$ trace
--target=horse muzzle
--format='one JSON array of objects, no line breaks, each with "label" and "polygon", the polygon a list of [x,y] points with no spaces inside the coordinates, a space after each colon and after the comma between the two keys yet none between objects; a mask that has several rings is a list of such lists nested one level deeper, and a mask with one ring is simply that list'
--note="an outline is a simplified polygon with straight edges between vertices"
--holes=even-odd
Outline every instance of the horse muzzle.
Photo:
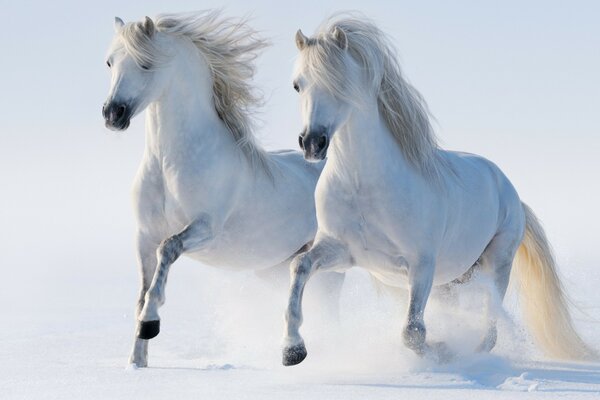
[{"label": "horse muzzle", "polygon": [[125,103],[116,102],[112,101],[104,104],[102,108],[102,114],[105,120],[105,126],[109,129],[117,131],[121,131],[125,130],[129,127],[133,108]]},{"label": "horse muzzle", "polygon": [[304,153],[304,157],[306,160],[315,162],[323,160],[326,156],[329,143],[329,138],[324,129],[321,129],[314,132],[309,132],[305,134],[301,134],[299,137],[299,145]]}]

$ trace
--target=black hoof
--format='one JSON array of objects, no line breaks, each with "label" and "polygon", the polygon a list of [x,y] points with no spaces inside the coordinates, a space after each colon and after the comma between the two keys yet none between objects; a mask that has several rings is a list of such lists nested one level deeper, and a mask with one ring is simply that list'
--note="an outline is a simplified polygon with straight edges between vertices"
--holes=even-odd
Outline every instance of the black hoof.
[{"label": "black hoof", "polygon": [[307,354],[306,348],[303,343],[289,347],[283,348],[283,356],[282,361],[284,366],[291,366],[296,365],[302,362],[306,358]]},{"label": "black hoof", "polygon": [[160,320],[155,320],[153,321],[140,321],[137,334],[138,338],[146,340],[152,339],[158,335],[160,331]]}]

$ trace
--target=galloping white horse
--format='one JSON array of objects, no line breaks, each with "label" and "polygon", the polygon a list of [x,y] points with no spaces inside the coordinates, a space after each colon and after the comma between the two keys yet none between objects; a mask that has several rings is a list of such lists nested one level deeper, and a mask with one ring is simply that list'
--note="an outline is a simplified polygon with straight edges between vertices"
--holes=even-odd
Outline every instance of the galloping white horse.
[{"label": "galloping white horse", "polygon": [[[420,355],[428,354],[442,362],[449,354],[442,344],[427,343],[423,315],[432,286],[468,279],[474,269],[492,275],[500,299],[504,297],[514,260],[518,262],[513,270],[521,283],[527,320],[538,343],[552,356],[562,358],[586,358],[594,355],[574,330],[551,251],[543,230],[530,208],[521,202],[513,186],[495,164],[479,156],[441,150],[436,143],[425,104],[420,95],[402,76],[393,48],[380,30],[362,16],[349,15],[328,20],[315,37],[309,38],[297,31],[296,44],[300,51],[293,87],[300,93],[304,128],[299,140],[307,160],[322,160],[328,154],[327,163],[319,179],[316,192],[318,231],[311,249],[295,258],[291,267],[292,280],[287,311],[283,358],[284,365],[299,364],[307,354],[299,329],[302,319],[301,304],[303,289],[309,277],[318,271],[334,270],[341,271],[358,264],[384,284],[409,288],[409,308],[403,338],[405,345]],[[496,343],[496,317],[488,310],[490,324],[478,350],[490,351]]]},{"label": "galloping white horse", "polygon": [[[285,272],[291,258],[313,240],[316,229],[314,189],[323,165],[307,163],[300,153],[291,151],[267,153],[256,144],[251,129],[251,109],[257,101],[249,82],[254,73],[253,60],[265,44],[244,22],[224,19],[215,11],[184,15],[161,15],[154,21],[147,17],[144,22],[124,24],[119,18],[115,20],[116,35],[110,48],[107,63],[112,72],[111,89],[103,110],[106,126],[114,130],[125,130],[134,116],[146,108],[146,143],[144,156],[133,188],[137,221],[137,253],[142,281],[136,313],[138,322],[137,335],[129,362],[141,367],[147,366],[147,341],[159,333],[158,309],[164,302],[165,286],[170,265],[183,253],[209,265],[239,269],[264,269],[281,265]],[[333,291],[340,288],[342,276],[335,278]]]}]

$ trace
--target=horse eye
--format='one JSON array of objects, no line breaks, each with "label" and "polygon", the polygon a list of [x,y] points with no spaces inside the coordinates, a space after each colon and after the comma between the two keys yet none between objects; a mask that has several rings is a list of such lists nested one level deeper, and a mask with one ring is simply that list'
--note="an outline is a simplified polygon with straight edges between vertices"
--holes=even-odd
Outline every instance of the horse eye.
[{"label": "horse eye", "polygon": [[140,67],[144,70],[148,70],[151,68],[149,66],[143,65]]},{"label": "horse eye", "polygon": [[293,84],[293,86],[294,90],[299,93],[300,90],[298,85],[295,81]]},{"label": "horse eye", "polygon": [[111,64],[110,61],[106,61],[107,66],[110,68],[111,68]]}]

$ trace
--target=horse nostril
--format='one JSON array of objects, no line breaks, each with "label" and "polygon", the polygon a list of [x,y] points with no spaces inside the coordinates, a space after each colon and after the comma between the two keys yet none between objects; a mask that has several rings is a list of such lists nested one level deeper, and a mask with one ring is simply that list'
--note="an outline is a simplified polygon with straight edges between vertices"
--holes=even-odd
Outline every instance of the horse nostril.
[{"label": "horse nostril", "polygon": [[299,145],[300,148],[304,150],[304,141],[302,135],[299,135],[298,139]]},{"label": "horse nostril", "polygon": [[328,136],[324,135],[319,138],[318,145],[319,148],[324,148],[327,142],[327,137]]},{"label": "horse nostril", "polygon": [[106,104],[103,104],[102,109],[102,116],[106,118]]},{"label": "horse nostril", "polygon": [[123,105],[121,105],[117,107],[116,114],[117,119],[121,118],[125,113],[126,109],[127,108]]}]

